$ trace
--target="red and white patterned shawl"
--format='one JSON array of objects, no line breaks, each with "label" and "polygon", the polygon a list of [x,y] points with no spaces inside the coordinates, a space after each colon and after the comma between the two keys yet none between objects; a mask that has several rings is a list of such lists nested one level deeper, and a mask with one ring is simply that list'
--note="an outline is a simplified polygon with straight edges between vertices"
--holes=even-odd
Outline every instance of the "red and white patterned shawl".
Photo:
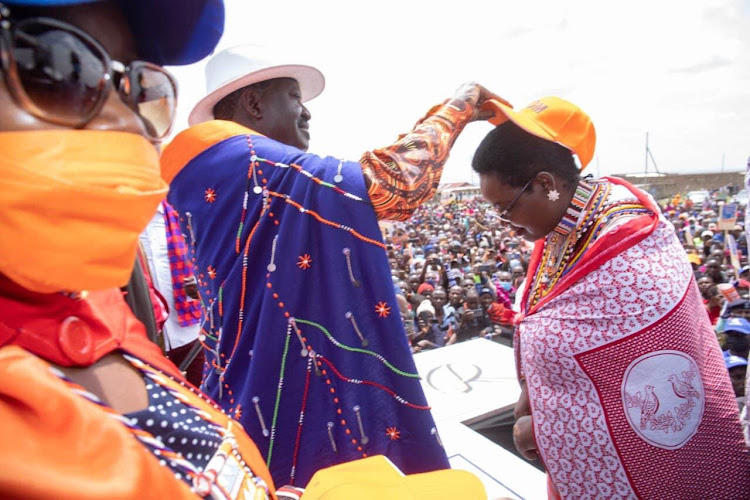
[{"label": "red and white patterned shawl", "polygon": [[[602,232],[573,270],[561,279],[550,293],[527,312],[518,329],[516,348],[519,373],[526,377],[538,447],[552,481],[562,498],[750,498],[750,459],[743,440],[734,395],[716,338],[702,304],[692,271],[672,226],[660,214],[631,218]],[[607,203],[634,197],[656,214],[661,212],[649,196],[619,179],[608,179],[614,186]],[[531,261],[528,283],[539,263],[545,241],[539,241]]]}]

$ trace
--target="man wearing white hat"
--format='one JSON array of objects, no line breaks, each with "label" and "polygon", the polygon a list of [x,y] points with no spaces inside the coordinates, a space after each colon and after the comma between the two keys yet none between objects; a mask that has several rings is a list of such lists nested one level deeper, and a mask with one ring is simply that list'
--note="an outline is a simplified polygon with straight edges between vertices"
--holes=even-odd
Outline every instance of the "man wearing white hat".
[{"label": "man wearing white hat", "polygon": [[178,135],[162,154],[162,175],[171,184],[169,200],[181,215],[183,230],[195,252],[200,292],[206,314],[201,339],[206,349],[203,389],[242,423],[266,459],[276,484],[305,485],[316,470],[339,463],[382,453],[407,474],[445,468],[449,465],[421,387],[398,311],[378,219],[406,220],[417,206],[433,197],[452,144],[467,123],[482,117],[481,104],[495,96],[477,84],[464,84],[453,98],[435,107],[407,134],[391,146],[365,153],[358,163],[307,154],[310,114],[303,103],[319,94],[325,85],[322,74],[312,67],[261,60],[259,47],[238,47],[217,54],[206,66],[209,93],[190,114],[191,128]]},{"label": "man wearing white hat", "polygon": [[[194,107],[189,117],[189,124],[194,125],[215,119],[229,120],[256,130],[261,129],[265,135],[285,144],[307,151],[310,134],[307,125],[311,115],[302,103],[317,97],[324,89],[325,81],[321,72],[314,67],[298,64],[279,64],[273,61],[274,55],[267,48],[256,46],[239,46],[222,51],[209,61],[206,68],[208,94]],[[261,98],[272,91],[276,97],[276,103]],[[272,115],[266,112],[266,104],[273,109]],[[295,99],[278,99],[284,94]],[[291,121],[294,125],[290,126],[285,120]]]}]

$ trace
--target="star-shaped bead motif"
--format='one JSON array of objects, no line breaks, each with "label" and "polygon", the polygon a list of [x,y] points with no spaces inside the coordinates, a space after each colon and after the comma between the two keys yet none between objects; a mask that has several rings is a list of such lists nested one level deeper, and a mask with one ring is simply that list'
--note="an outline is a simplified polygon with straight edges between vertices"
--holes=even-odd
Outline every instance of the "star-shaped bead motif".
[{"label": "star-shaped bead motif", "polygon": [[390,427],[386,429],[386,435],[390,437],[391,440],[396,440],[400,439],[400,431],[398,431],[396,427]]},{"label": "star-shaped bead motif", "polygon": [[299,255],[299,260],[297,264],[299,268],[305,270],[310,268],[312,260],[309,254]]},{"label": "star-shaped bead motif", "polygon": [[386,302],[379,302],[376,307],[376,311],[381,318],[385,318],[385,317],[389,316],[391,309],[387,304]]},{"label": "star-shaped bead motif", "polygon": [[205,201],[209,203],[212,203],[216,201],[216,191],[212,188],[207,188],[205,192],[204,197]]},{"label": "star-shaped bead motif", "polygon": [[554,189],[550,191],[547,196],[550,201],[556,201],[558,200],[560,196],[558,191]]},{"label": "star-shaped bead motif", "polygon": [[207,268],[207,272],[210,279],[215,279],[217,274],[216,271],[216,270],[213,266],[209,265]]}]

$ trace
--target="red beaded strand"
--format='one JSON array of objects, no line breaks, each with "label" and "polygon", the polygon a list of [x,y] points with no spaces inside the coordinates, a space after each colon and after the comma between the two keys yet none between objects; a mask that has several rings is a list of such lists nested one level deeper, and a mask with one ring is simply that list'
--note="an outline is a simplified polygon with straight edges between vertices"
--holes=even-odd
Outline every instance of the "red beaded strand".
[{"label": "red beaded strand", "polygon": [[268,191],[269,195],[283,199],[288,204],[292,205],[303,213],[306,213],[310,215],[320,222],[329,226],[346,231],[361,240],[379,247],[385,250],[386,246],[383,243],[367,237],[361,234],[352,228],[326,219],[321,216],[315,211],[307,209],[295,201],[291,199],[286,195],[272,191]]},{"label": "red beaded strand", "polygon": [[319,359],[323,360],[339,379],[349,383],[360,385],[367,385],[375,387],[387,393],[400,403],[408,407],[421,410],[431,410],[430,406],[419,405],[409,402],[400,396],[391,389],[376,382],[365,380],[355,379],[349,378],[340,373],[335,367],[332,362],[321,355],[317,355]]},{"label": "red beaded strand", "polygon": [[295,474],[300,444],[305,411],[308,397],[311,374],[312,359],[308,357],[308,362],[305,385],[303,393],[302,405],[301,407],[296,438],[293,456],[292,467],[290,475],[290,485],[294,485]]}]

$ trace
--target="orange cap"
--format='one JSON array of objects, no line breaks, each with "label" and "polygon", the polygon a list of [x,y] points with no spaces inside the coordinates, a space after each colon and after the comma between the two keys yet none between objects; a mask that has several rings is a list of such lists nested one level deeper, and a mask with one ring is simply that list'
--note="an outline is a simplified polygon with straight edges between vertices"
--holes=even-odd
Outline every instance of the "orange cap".
[{"label": "orange cap", "polygon": [[592,159],[596,142],[596,134],[591,118],[577,106],[558,97],[544,97],[533,102],[519,111],[514,111],[512,107],[496,100],[488,100],[481,106],[481,110],[490,110],[495,111],[495,116],[488,121],[496,126],[508,120],[530,133],[543,139],[557,143],[567,148],[577,155],[583,170]]}]

